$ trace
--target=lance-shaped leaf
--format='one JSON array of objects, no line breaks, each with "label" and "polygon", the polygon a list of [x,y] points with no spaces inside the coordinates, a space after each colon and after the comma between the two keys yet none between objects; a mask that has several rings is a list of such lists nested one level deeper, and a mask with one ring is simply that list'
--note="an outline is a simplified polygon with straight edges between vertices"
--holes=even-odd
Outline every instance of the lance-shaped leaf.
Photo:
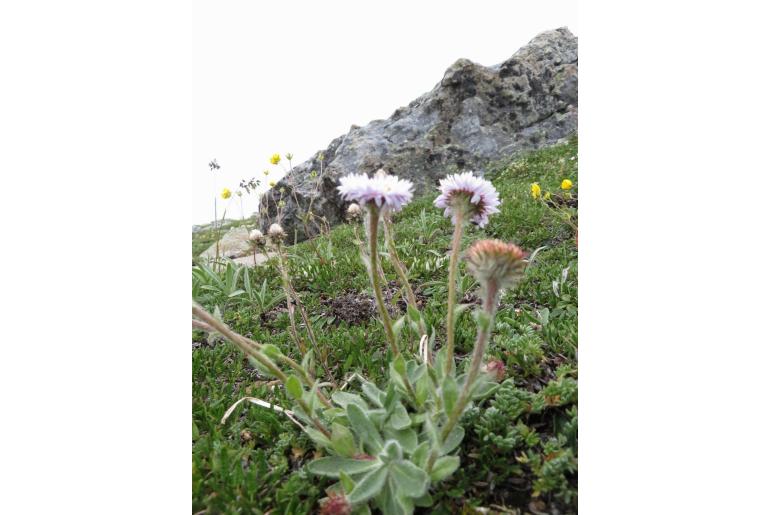
[{"label": "lance-shaped leaf", "polygon": [[355,483],[353,479],[349,475],[343,471],[340,471],[339,477],[340,481],[340,485],[341,485],[345,494],[349,494],[355,487]]},{"label": "lance-shaped leaf", "polygon": [[337,404],[344,408],[347,408],[348,404],[355,404],[362,409],[368,409],[368,406],[364,400],[358,395],[339,391],[332,394],[332,401]]},{"label": "lance-shaped leaf", "polygon": [[374,454],[379,453],[382,448],[383,443],[381,435],[371,420],[367,416],[361,408],[353,403],[349,403],[346,409],[349,421],[353,430],[364,444],[368,451]]},{"label": "lance-shaped leaf", "polygon": [[459,456],[444,456],[437,459],[430,474],[430,479],[433,481],[440,481],[448,477],[459,467],[460,461]]},{"label": "lance-shaped leaf", "polygon": [[430,452],[430,445],[428,441],[424,441],[416,448],[412,454],[411,458],[413,462],[417,464],[419,467],[424,469],[426,467]]},{"label": "lance-shaped leaf", "polygon": [[328,477],[339,478],[341,470],[349,475],[355,475],[370,471],[381,466],[381,462],[377,460],[359,460],[334,456],[318,458],[307,465],[308,471],[314,474]]},{"label": "lance-shaped leaf", "polygon": [[448,414],[452,412],[456,403],[458,396],[458,388],[454,376],[448,374],[444,379],[441,386],[442,392],[442,398],[444,406],[444,411]]},{"label": "lance-shaped leaf", "polygon": [[369,401],[373,404],[378,407],[383,407],[383,401],[385,397],[385,393],[378,388],[371,382],[366,381],[362,383],[362,391]]},{"label": "lance-shaped leaf", "polygon": [[443,443],[441,447],[441,452],[445,455],[453,451],[461,442],[464,436],[465,431],[462,426],[456,425],[452,430],[447,437]]},{"label": "lance-shaped leaf", "polygon": [[384,466],[380,466],[370,472],[360,480],[348,496],[348,500],[353,504],[363,503],[379,494],[385,484],[388,474],[388,469]]},{"label": "lance-shaped leaf", "polygon": [[396,460],[401,460],[403,455],[403,451],[401,445],[395,440],[388,440],[385,445],[379,456],[384,462],[388,462]]},{"label": "lance-shaped leaf", "polygon": [[331,443],[334,450],[341,456],[350,457],[354,455],[357,450],[354,438],[352,432],[346,427],[336,422],[332,424],[332,430]]},{"label": "lance-shaped leaf", "polygon": [[303,391],[301,383],[298,377],[294,375],[292,375],[287,378],[286,385],[286,389],[291,396],[295,399],[302,399]]},{"label": "lance-shaped leaf", "polygon": [[429,478],[426,472],[407,460],[398,460],[390,464],[390,473],[397,488],[399,494],[412,498],[418,498],[425,494],[429,485]]},{"label": "lance-shaped leaf", "polygon": [[384,432],[386,438],[396,440],[407,453],[411,453],[414,452],[418,444],[418,439],[417,432],[410,428],[400,430],[396,430],[386,426]]},{"label": "lance-shaped leaf", "polygon": [[403,405],[400,402],[396,404],[392,414],[391,415],[388,422],[393,428],[398,430],[407,428],[411,426],[411,419]]}]

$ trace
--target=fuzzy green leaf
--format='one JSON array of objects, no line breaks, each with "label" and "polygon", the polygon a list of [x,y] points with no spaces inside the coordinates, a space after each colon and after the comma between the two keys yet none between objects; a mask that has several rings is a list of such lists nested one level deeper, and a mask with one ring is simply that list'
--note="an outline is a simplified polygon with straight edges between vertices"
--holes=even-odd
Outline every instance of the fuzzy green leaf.
[{"label": "fuzzy green leaf", "polygon": [[417,447],[418,441],[417,432],[411,428],[399,430],[395,430],[387,426],[384,431],[386,438],[396,440],[407,453],[413,453]]},{"label": "fuzzy green leaf", "polygon": [[460,459],[458,456],[444,456],[437,459],[430,474],[430,479],[436,482],[440,481],[448,477],[459,467]]},{"label": "fuzzy green leaf", "polygon": [[418,465],[419,467],[424,469],[426,467],[430,452],[430,446],[428,441],[424,441],[416,448],[412,454],[412,461]]},{"label": "fuzzy green leaf", "polygon": [[442,454],[446,455],[454,450],[461,442],[464,436],[465,430],[459,425],[454,427],[447,437],[443,444],[441,448]]},{"label": "fuzzy green leaf", "polygon": [[300,379],[296,375],[292,375],[287,378],[285,387],[289,394],[295,399],[302,399],[303,391]]},{"label": "fuzzy green leaf", "polygon": [[360,474],[374,469],[382,465],[380,461],[376,460],[359,460],[334,456],[318,458],[307,465],[308,471],[314,474],[328,477],[339,478],[340,470],[350,475]]},{"label": "fuzzy green leaf", "polygon": [[390,464],[390,474],[394,481],[400,494],[412,498],[418,498],[425,494],[429,485],[429,478],[426,472],[407,460],[400,460]]},{"label": "fuzzy green leaf", "polygon": [[339,474],[340,484],[343,489],[345,494],[349,494],[355,487],[355,483],[351,477],[342,469]]},{"label": "fuzzy green leaf", "polygon": [[444,379],[441,386],[442,394],[442,398],[444,405],[444,410],[447,414],[451,413],[455,406],[458,396],[458,388],[454,376],[448,374]]},{"label": "fuzzy green leaf", "polygon": [[395,371],[402,375],[406,375],[407,370],[406,365],[405,359],[404,359],[403,355],[399,355],[398,357],[393,360],[392,364]]},{"label": "fuzzy green leaf", "polygon": [[389,423],[393,428],[398,430],[407,428],[411,426],[411,420],[406,410],[400,402],[395,405],[395,407],[389,419]]},{"label": "fuzzy green leaf", "polygon": [[362,383],[362,391],[367,398],[370,402],[378,407],[383,407],[383,400],[385,396],[385,392],[382,391],[378,388],[371,382],[366,381]]},{"label": "fuzzy green leaf", "polygon": [[261,347],[263,353],[268,357],[273,360],[279,359],[283,354],[281,350],[275,345],[271,344],[266,344]]},{"label": "fuzzy green leaf", "polygon": [[348,500],[353,504],[357,504],[365,502],[379,494],[385,484],[386,479],[388,475],[388,467],[381,466],[365,475],[348,496]]},{"label": "fuzzy green leaf", "polygon": [[349,457],[355,454],[357,450],[354,438],[352,432],[346,427],[335,422],[336,423],[332,423],[332,434],[331,441],[333,449],[341,456]]},{"label": "fuzzy green leaf", "polygon": [[348,405],[352,403],[364,410],[368,409],[368,406],[364,400],[358,395],[346,392],[339,391],[332,394],[332,401],[337,404],[346,409]]},{"label": "fuzzy green leaf", "polygon": [[383,443],[381,435],[373,423],[359,406],[353,403],[349,403],[346,409],[349,421],[353,430],[359,437],[369,452],[379,453],[382,448]]},{"label": "fuzzy green leaf", "polygon": [[[309,427],[305,427],[304,430],[309,437],[321,448],[331,448],[331,442],[324,434],[317,430]],[[299,415],[299,413],[296,414]]]},{"label": "fuzzy green leaf", "polygon": [[384,461],[400,460],[403,456],[403,451],[401,445],[395,440],[388,440],[380,454],[381,459]]}]

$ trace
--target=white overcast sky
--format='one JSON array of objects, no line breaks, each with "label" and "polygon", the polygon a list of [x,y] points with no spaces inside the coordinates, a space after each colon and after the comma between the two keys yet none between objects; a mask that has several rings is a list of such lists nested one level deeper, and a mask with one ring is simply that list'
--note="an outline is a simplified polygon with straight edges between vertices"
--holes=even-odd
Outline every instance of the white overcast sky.
[{"label": "white overcast sky", "polygon": [[[325,147],[334,138],[347,132],[352,124],[363,125],[374,119],[385,118],[434,86],[442,77],[445,70],[460,57],[488,66],[503,61],[540,32],[566,25],[578,37],[577,0],[559,1],[540,0],[520,1],[509,0],[461,2],[439,1],[337,2],[253,1],[195,1],[193,13],[193,171],[192,223],[203,223],[213,219],[213,199],[225,186],[235,192],[241,179],[256,177],[264,180],[263,170],[271,170],[271,178],[282,175],[281,168],[269,164],[271,154],[292,152],[298,164]],[[226,206],[228,219],[241,217],[239,200],[234,194],[229,202],[219,200],[219,217]],[[257,195],[243,197],[246,217],[257,207]],[[221,166],[215,178],[209,170],[208,162],[215,157]]]}]

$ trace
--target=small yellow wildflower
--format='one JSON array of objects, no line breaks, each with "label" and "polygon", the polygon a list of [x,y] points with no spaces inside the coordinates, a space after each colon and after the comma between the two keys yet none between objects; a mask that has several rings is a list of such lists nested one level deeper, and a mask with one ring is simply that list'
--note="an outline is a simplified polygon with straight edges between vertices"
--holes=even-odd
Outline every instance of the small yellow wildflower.
[{"label": "small yellow wildflower", "polygon": [[543,197],[545,200],[549,200],[551,198],[551,194],[550,192],[546,192],[543,196]]},{"label": "small yellow wildflower", "polygon": [[277,183],[273,180],[270,180],[272,181],[268,181],[270,182],[268,183],[271,188],[275,186],[276,184]]},{"label": "small yellow wildflower", "polygon": [[221,196],[224,199],[229,199],[231,196],[231,192],[228,188],[224,188],[222,191]]},{"label": "small yellow wildflower", "polygon": [[531,194],[534,199],[540,198],[541,194],[541,189],[538,183],[532,183],[531,186]]},{"label": "small yellow wildflower", "polygon": [[561,189],[566,191],[571,189],[573,185],[572,181],[568,179],[564,179],[561,184]]},{"label": "small yellow wildflower", "polygon": [[276,153],[275,155],[274,153],[270,159],[271,164],[276,165],[280,162],[281,158],[281,156],[280,155]]}]

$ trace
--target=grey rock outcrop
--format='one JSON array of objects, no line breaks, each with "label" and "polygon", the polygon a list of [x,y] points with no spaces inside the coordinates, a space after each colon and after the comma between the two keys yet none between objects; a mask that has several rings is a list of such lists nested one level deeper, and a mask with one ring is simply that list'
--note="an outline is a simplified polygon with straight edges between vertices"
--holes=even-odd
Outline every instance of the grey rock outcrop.
[{"label": "grey rock outcrop", "polygon": [[540,34],[503,63],[489,68],[462,58],[448,68],[443,78],[432,90],[396,111],[386,120],[375,120],[363,127],[353,126],[348,133],[333,140],[325,150],[298,166],[274,188],[263,195],[258,219],[263,230],[276,219],[278,202],[283,199],[282,222],[291,239],[304,240],[306,235],[300,220],[313,198],[312,212],[334,225],[344,220],[346,205],[337,195],[336,188],[339,177],[353,172],[372,174],[381,167],[390,173],[414,182],[417,195],[438,185],[439,179],[452,172],[469,170],[483,173],[490,163],[513,156],[520,152],[553,144],[567,137],[577,129],[578,52],[577,39],[566,27]]},{"label": "grey rock outcrop", "polygon": [[[220,239],[218,253],[220,257],[227,258],[235,258],[252,255],[252,248],[249,241],[249,232],[247,228],[243,226],[230,228]],[[212,259],[217,255],[217,244],[216,242],[199,255],[200,257]]]}]

